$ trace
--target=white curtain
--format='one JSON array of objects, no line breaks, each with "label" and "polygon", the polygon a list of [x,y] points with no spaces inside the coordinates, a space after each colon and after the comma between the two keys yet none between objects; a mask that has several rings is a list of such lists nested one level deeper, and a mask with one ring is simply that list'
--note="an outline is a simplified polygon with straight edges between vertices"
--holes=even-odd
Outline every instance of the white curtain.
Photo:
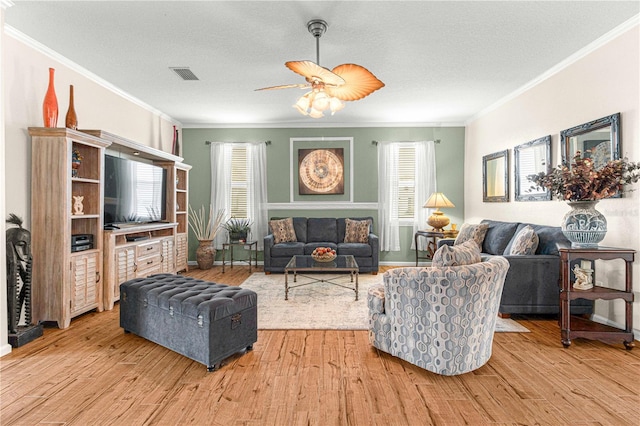
[{"label": "white curtain", "polygon": [[[378,212],[380,247],[380,251],[400,251],[400,241],[399,234],[400,220],[398,216],[398,198],[399,184],[398,180],[399,154],[400,146],[410,144],[406,142],[379,142],[378,147]],[[430,195],[436,191],[436,170],[434,141],[422,141],[409,143],[414,146],[415,153],[414,219],[412,224],[413,234],[419,229],[425,229],[427,219],[432,210],[422,207]],[[419,249],[424,250],[426,246],[425,238],[419,240]],[[415,244],[412,237],[411,242],[411,248],[415,250]]]},{"label": "white curtain", "polygon": [[[415,182],[414,211],[413,236],[418,230],[427,228],[427,218],[432,214],[432,209],[423,208],[423,206],[433,192],[436,192],[436,172],[435,147],[433,141],[415,142]],[[426,250],[427,242],[427,238],[418,238],[419,250]],[[415,241],[412,237],[411,249],[416,250]]]},{"label": "white curtain", "polygon": [[262,251],[264,248],[264,238],[267,234],[268,228],[267,193],[267,176],[266,153],[266,144],[262,142],[260,143],[252,143],[248,148],[248,159],[249,163],[248,178],[248,214],[254,223],[251,227],[252,239],[257,241],[257,250]]},{"label": "white curtain", "polygon": [[[248,185],[247,192],[247,215],[252,220],[251,231],[251,238],[257,242],[257,250],[263,250],[268,221],[266,178],[266,147],[264,143],[247,143],[248,172],[247,181]],[[232,150],[234,143],[212,142],[211,147],[211,197],[214,213],[223,208],[228,213],[231,209],[231,178]],[[222,249],[222,243],[226,242],[226,232],[219,232],[214,241],[214,246],[218,249]]]},{"label": "white curtain", "polygon": [[380,248],[381,251],[400,251],[399,232],[398,204],[395,202],[398,198],[398,160],[399,144],[388,142],[380,142],[378,145],[378,212]]}]

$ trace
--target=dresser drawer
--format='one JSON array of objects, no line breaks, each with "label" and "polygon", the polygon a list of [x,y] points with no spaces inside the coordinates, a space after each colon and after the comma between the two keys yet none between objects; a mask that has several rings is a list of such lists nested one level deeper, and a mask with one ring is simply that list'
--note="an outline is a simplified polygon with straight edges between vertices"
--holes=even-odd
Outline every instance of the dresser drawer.
[{"label": "dresser drawer", "polygon": [[151,241],[149,242],[143,243],[136,246],[136,252],[137,258],[139,258],[156,255],[160,255],[161,251],[161,241]]},{"label": "dresser drawer", "polygon": [[162,258],[160,254],[157,254],[148,256],[140,257],[137,260],[136,265],[137,263],[136,277],[144,277],[161,272],[162,264]]}]

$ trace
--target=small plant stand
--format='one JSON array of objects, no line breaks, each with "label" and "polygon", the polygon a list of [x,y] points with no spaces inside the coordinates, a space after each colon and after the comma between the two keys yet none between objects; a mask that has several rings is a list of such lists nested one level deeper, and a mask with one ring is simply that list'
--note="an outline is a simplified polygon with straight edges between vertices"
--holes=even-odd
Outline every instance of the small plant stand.
[{"label": "small plant stand", "polygon": [[248,251],[249,255],[248,259],[236,259],[236,261],[240,261],[248,263],[249,267],[249,273],[253,272],[252,271],[252,259],[257,270],[257,241],[246,241],[242,242],[238,241],[232,241],[221,244],[223,248],[222,257],[222,272],[225,273],[226,256],[226,252],[229,251],[230,253],[230,267],[233,268],[234,256],[234,246],[242,246]]}]

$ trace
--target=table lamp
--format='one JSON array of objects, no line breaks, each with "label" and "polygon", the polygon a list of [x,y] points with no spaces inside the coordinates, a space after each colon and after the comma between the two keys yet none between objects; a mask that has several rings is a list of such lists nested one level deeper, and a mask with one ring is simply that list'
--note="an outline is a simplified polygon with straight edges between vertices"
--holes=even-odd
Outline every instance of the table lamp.
[{"label": "table lamp", "polygon": [[443,214],[439,209],[442,207],[447,208],[451,208],[456,206],[442,193],[440,192],[434,192],[428,199],[423,206],[425,208],[437,208],[427,220],[427,224],[431,226],[436,231],[443,232],[443,228],[450,223],[450,219]]}]

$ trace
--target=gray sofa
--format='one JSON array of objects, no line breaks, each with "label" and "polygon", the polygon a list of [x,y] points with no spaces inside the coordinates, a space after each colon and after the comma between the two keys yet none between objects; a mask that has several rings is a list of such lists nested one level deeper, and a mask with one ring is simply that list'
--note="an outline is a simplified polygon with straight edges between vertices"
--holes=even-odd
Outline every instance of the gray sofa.
[{"label": "gray sofa", "polygon": [[379,265],[379,239],[373,232],[373,217],[349,218],[355,220],[370,220],[371,224],[367,243],[345,243],[344,240],[346,227],[344,218],[316,218],[292,217],[297,240],[296,242],[283,242],[276,244],[271,229],[269,234],[264,239],[264,273],[279,272],[284,272],[284,268],[294,255],[310,255],[316,247],[330,247],[336,250],[338,255],[353,255],[359,267],[359,273],[368,272],[377,273]]},{"label": "gray sofa", "polygon": [[[499,311],[502,316],[507,316],[511,314],[559,314],[559,297],[560,259],[556,243],[561,242],[570,244],[559,227],[513,222],[505,222],[482,219],[481,223],[489,224],[482,246],[482,256],[498,255],[505,257],[510,265],[503,288]],[[539,244],[534,255],[509,255],[513,239],[525,225],[530,225],[535,231],[539,240]],[[590,314],[593,310],[593,302],[581,299],[572,302],[571,312],[577,314]],[[454,240],[443,239],[439,241],[438,245],[447,244],[453,244]]]}]

